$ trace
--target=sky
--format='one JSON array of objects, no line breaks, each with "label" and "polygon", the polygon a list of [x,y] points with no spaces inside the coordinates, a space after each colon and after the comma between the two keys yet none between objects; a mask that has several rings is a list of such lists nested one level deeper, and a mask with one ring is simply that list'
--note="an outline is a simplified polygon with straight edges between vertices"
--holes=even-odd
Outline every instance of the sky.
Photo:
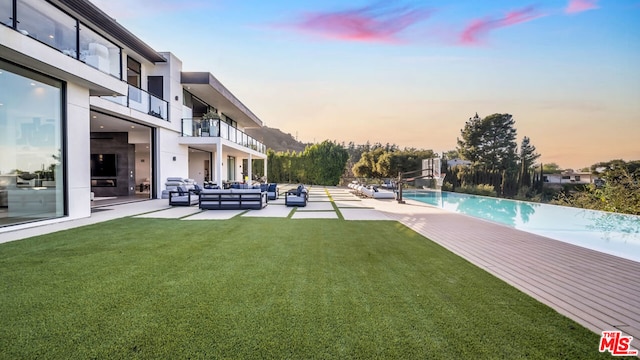
[{"label": "sky", "polygon": [[465,122],[477,113],[481,118],[495,113],[507,113],[514,116],[519,142],[527,135],[545,163],[554,162],[564,168],[579,169],[609,159],[640,160],[640,0],[501,0],[431,1],[243,0],[91,0],[156,51],[170,51],[183,61],[183,71],[209,71],[269,127],[277,128],[305,142],[335,141],[340,142],[395,144],[404,147],[431,149],[438,153],[455,149]]}]

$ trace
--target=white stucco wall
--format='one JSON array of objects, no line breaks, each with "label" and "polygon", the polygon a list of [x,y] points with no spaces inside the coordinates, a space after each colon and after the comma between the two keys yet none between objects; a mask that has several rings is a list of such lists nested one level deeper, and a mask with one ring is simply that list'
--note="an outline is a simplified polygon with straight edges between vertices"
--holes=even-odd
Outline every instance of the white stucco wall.
[{"label": "white stucco wall", "polygon": [[91,181],[90,176],[90,130],[89,121],[90,117],[89,100],[89,90],[68,82],[67,89],[67,167],[69,214],[69,218],[76,218],[89,217],[91,213],[90,193],[91,191],[90,185]]},{"label": "white stucco wall", "polygon": [[209,160],[209,153],[196,151],[197,152],[189,152],[189,173],[188,177],[194,179],[198,184],[202,185],[204,181],[204,165],[206,160]]},{"label": "white stucco wall", "polygon": [[169,52],[162,52],[161,54],[167,59],[167,63],[157,63],[155,67],[149,71],[149,75],[159,76],[163,76],[164,95],[165,99],[169,104],[169,115],[170,127],[180,133],[182,124],[181,123],[182,118],[183,90],[181,83],[181,79],[182,63],[176,56]]},{"label": "white stucco wall", "polygon": [[173,131],[167,129],[159,128],[157,132],[156,156],[157,162],[158,186],[156,190],[156,196],[160,199],[167,177],[178,177],[187,178],[189,173],[189,155],[187,146],[178,144],[178,140],[179,134]]}]

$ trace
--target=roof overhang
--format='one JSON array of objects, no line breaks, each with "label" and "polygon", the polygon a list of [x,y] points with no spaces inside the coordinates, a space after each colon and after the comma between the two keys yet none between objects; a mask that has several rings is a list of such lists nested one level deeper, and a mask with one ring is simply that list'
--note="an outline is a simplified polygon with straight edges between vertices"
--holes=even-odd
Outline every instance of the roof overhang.
[{"label": "roof overhang", "polygon": [[89,1],[85,0],[48,0],[49,2],[62,8],[89,25],[96,30],[100,30],[102,35],[107,35],[108,38],[140,55],[152,63],[161,62],[167,62],[164,57],[126,29],[115,20]]},{"label": "roof overhang", "polygon": [[210,73],[206,72],[181,72],[181,83],[188,91],[202,100],[215,107],[221,112],[236,121],[242,128],[253,127],[263,127],[263,122],[238,99],[218,80]]}]

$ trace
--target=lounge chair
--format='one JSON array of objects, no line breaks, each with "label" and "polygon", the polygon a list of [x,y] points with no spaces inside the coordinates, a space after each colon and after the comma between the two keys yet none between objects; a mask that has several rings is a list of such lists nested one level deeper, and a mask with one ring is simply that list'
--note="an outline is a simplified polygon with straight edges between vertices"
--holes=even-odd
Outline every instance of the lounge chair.
[{"label": "lounge chair", "polygon": [[391,191],[385,190],[379,190],[377,186],[371,186],[367,187],[363,187],[359,190],[363,195],[376,199],[394,199],[395,197],[395,193]]},{"label": "lounge chair", "polygon": [[169,191],[169,206],[188,206],[195,205],[199,203],[199,196],[192,190],[186,190],[181,187],[177,187],[177,190]]},{"label": "lounge chair", "polygon": [[296,189],[288,190],[285,195],[285,206],[294,206],[305,207],[307,204],[308,196],[308,192],[307,188],[303,185],[299,185]]},{"label": "lounge chair", "polygon": [[277,187],[277,183],[269,183],[267,187],[267,196],[268,200],[277,200],[279,196],[279,190]]}]

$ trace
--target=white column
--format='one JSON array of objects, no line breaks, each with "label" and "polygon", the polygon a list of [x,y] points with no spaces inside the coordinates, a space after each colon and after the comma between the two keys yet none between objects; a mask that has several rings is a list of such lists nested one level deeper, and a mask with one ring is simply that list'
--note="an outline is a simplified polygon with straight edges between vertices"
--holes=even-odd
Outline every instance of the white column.
[{"label": "white column", "polygon": [[221,189],[222,187],[222,168],[223,170],[222,163],[223,159],[222,154],[222,145],[219,141],[216,145],[215,162],[215,182]]},{"label": "white column", "polygon": [[248,159],[248,168],[245,170],[247,170],[248,182],[250,185],[252,182],[252,156],[253,155],[249,154]]},{"label": "white column", "polygon": [[264,170],[264,177],[266,182],[268,182],[267,165],[267,158],[264,158],[263,164]]}]

